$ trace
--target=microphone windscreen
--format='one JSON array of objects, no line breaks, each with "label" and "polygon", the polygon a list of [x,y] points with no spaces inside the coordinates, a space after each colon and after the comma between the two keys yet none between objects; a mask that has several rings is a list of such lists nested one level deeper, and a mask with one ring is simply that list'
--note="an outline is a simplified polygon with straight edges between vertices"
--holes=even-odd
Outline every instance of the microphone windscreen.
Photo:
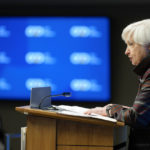
[{"label": "microphone windscreen", "polygon": [[66,97],[70,97],[71,95],[71,93],[69,92],[64,92],[62,95]]}]

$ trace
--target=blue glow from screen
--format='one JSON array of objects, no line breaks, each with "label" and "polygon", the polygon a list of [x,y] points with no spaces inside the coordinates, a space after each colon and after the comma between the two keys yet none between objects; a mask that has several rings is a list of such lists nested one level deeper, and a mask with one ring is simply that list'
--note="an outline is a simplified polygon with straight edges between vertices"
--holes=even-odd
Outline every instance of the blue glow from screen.
[{"label": "blue glow from screen", "polygon": [[58,94],[64,92],[72,92],[72,97],[68,99],[61,97],[56,98],[55,100],[80,101],[106,102],[110,100],[110,40],[109,42],[110,34],[110,29],[109,19],[106,17],[1,17],[0,20],[0,99],[17,100],[29,100],[30,96],[30,91],[32,87],[38,87],[51,86],[52,90],[52,94]]}]

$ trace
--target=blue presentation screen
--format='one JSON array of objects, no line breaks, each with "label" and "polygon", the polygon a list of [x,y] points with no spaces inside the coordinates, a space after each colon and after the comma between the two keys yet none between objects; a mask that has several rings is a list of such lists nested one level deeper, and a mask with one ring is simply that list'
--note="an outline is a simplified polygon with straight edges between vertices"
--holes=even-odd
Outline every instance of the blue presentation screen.
[{"label": "blue presentation screen", "polygon": [[105,17],[1,17],[0,20],[0,100],[30,100],[30,91],[32,87],[40,87],[51,86],[52,90],[52,94],[59,94],[63,92],[71,92],[73,97],[67,98],[59,97],[55,98],[56,102],[58,100],[93,102],[106,102],[110,100],[110,29],[109,18]]}]

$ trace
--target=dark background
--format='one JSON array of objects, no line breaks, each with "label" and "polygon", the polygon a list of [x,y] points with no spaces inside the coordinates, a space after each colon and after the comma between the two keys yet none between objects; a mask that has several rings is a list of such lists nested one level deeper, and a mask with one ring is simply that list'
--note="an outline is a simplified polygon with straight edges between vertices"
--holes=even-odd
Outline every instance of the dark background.
[{"label": "dark background", "polygon": [[[121,33],[124,27],[130,23],[143,19],[150,18],[150,0],[131,0],[133,1],[127,0],[94,0],[21,0],[23,1],[17,0],[0,0],[0,16],[109,16],[111,23],[111,44],[110,48],[111,52],[111,88],[112,94],[111,103],[117,103],[131,106],[134,100],[138,86],[138,82],[137,77],[132,71],[133,68],[130,63],[128,59],[124,54],[126,47],[124,43],[121,39]],[[26,116],[15,111],[15,107],[18,106],[28,105],[30,101],[6,101],[0,100],[0,116],[2,120],[3,127],[6,133],[20,133],[20,129],[22,126],[26,126]],[[105,104],[97,103],[62,103],[69,105],[77,105],[85,107],[103,106]],[[20,150],[20,139],[12,139],[11,142],[11,150]],[[59,103],[51,102],[54,104],[63,104]]]}]

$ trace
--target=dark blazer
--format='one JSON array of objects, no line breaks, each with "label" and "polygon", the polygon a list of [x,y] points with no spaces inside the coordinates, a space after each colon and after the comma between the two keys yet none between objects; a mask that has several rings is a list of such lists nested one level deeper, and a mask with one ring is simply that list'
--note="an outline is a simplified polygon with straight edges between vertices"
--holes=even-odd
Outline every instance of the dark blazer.
[{"label": "dark blazer", "polygon": [[139,77],[139,87],[136,98],[135,99],[132,107],[126,108],[123,107],[123,105],[113,104],[109,112],[110,116],[111,117],[115,118],[119,121],[123,121],[126,124],[132,127],[138,127],[136,128],[143,127],[141,128],[149,127],[150,125],[150,56],[148,56],[134,69],[134,71]]}]

